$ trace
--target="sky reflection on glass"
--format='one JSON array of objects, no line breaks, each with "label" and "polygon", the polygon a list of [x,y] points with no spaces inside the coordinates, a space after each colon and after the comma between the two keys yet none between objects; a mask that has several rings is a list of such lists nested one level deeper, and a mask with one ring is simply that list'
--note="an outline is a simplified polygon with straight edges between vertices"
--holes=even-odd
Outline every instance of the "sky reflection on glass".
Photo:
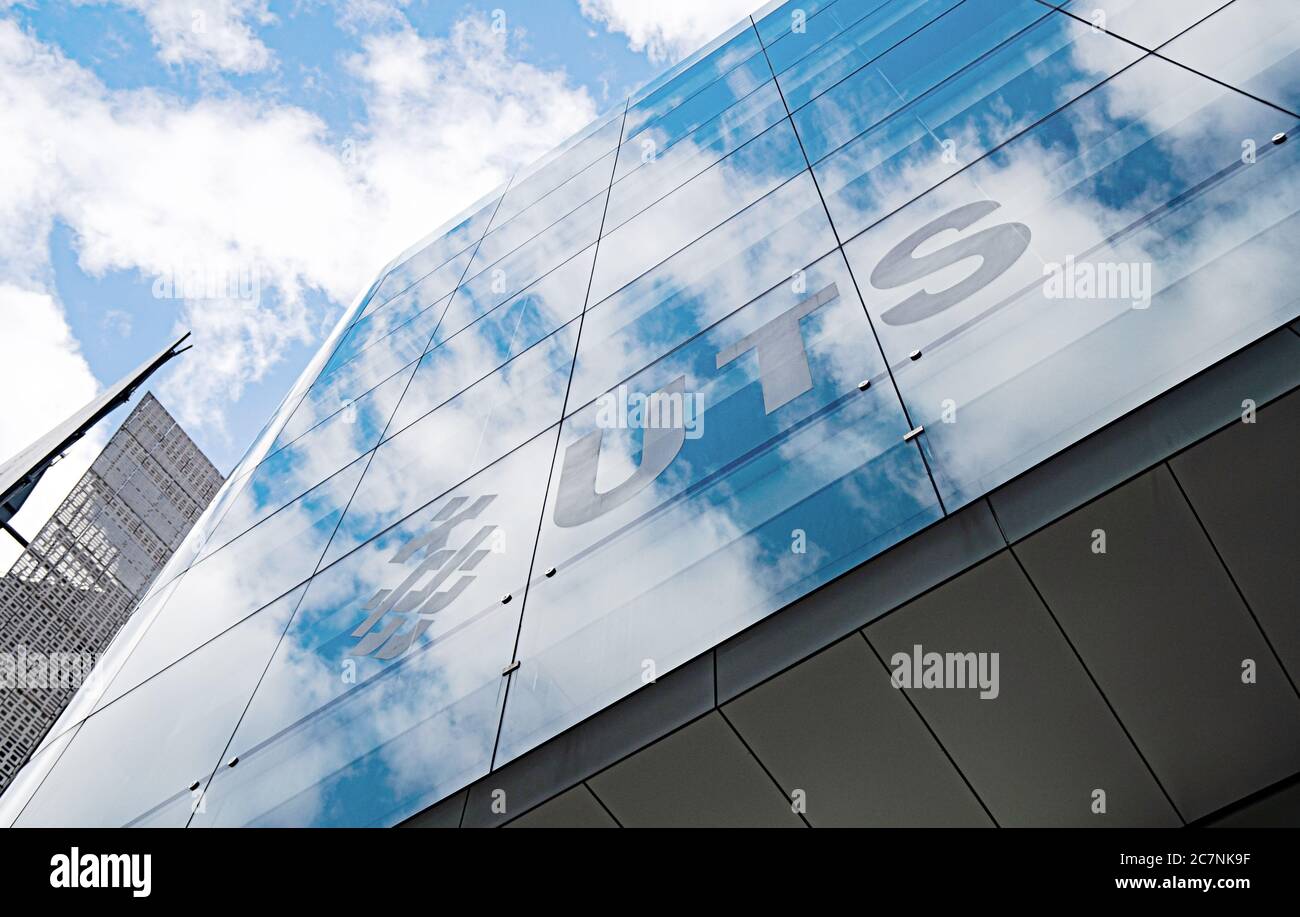
[{"label": "sky reflection on glass", "polygon": [[[215,776],[191,825],[392,825],[511,760],[1300,314],[1288,273],[1300,245],[1297,127],[1300,86],[1296,4],[1290,0],[1115,2],[1097,29],[1088,3],[1072,17],[1033,0],[790,0],[736,26],[398,258],[341,323],[99,664],[101,684],[81,690],[40,752],[0,802],[0,817],[25,823],[184,824],[190,815],[189,782]],[[690,422],[655,428],[633,403],[659,393],[691,406]],[[199,676],[210,664],[230,671],[218,687]]]},{"label": "sky reflection on glass", "polygon": [[[835,252],[668,354],[626,382],[632,392],[667,391],[674,382],[703,401],[698,429],[681,438],[664,469],[623,496],[620,491],[650,459],[649,429],[611,427],[598,402],[565,419],[538,547],[536,569],[558,568],[556,577],[535,577],[525,608],[518,657],[523,667],[512,677],[498,761],[507,760],[642,685],[647,663],[660,675],[940,516],[941,512],[916,446],[903,440],[908,428],[841,253]],[[589,522],[574,521],[565,479],[579,477],[576,494],[614,494]],[[772,351],[729,352],[739,341],[785,319],[793,323]],[[593,436],[598,444],[596,467],[583,479],[584,466],[567,455]],[[633,337],[655,334],[655,326],[629,325],[622,332]],[[858,383],[869,378],[876,382],[864,392]]]},{"label": "sky reflection on glass", "polygon": [[[924,440],[951,511],[1287,320],[1297,301],[1284,269],[1296,250],[1296,211],[1300,204],[1293,144],[1273,147],[1265,139],[1295,123],[1290,117],[1157,58],[1148,58],[846,245],[887,357],[893,362],[904,401],[927,430]],[[899,305],[913,298],[920,285],[881,277],[877,268],[889,251],[936,219],[974,205],[982,214],[968,229],[1019,237],[1023,254],[981,289],[932,315],[909,319]],[[971,270],[960,262],[926,277],[930,293],[958,284]],[[1256,162],[1243,162],[1243,137],[1265,143]],[[1068,268],[1072,285],[1047,283]],[[1253,278],[1248,296],[1239,285],[1242,277]],[[916,349],[925,357],[914,363],[906,357]]]},{"label": "sky reflection on glass", "polygon": [[230,752],[241,757],[238,768],[218,772],[206,811],[195,815],[195,826],[264,825],[384,825],[408,815],[488,771],[505,683],[501,672],[510,660],[555,434],[552,429],[316,576],[234,737]]},{"label": "sky reflection on glass", "polygon": [[79,729],[57,768],[25,809],[17,826],[116,827],[185,827],[193,807],[207,805],[203,796],[211,773],[255,687],[260,667],[246,665],[247,658],[264,658],[275,648],[304,590],[298,589],[211,641],[89,718]]}]

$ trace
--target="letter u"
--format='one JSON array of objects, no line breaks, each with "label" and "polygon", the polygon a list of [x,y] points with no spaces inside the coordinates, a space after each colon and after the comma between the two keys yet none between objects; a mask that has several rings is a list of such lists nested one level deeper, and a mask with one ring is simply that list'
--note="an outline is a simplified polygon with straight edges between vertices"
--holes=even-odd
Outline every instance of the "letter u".
[{"label": "letter u", "polygon": [[[576,527],[600,517],[628,501],[650,484],[670,465],[680,451],[685,439],[684,425],[669,427],[644,427],[641,458],[638,468],[624,481],[605,493],[596,492],[596,477],[604,430],[593,431],[567,447],[562,465],[553,520],[558,527]],[[681,396],[685,388],[685,376],[681,375],[660,390],[660,394]]]}]

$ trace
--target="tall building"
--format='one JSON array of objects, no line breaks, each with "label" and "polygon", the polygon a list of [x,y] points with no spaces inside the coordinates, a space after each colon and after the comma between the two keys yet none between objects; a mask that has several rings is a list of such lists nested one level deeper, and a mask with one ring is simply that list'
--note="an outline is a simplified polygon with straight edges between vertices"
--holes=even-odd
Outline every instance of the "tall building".
[{"label": "tall building", "polygon": [[83,672],[113,639],[151,583],[223,483],[223,478],[152,394],[145,394],[85,473],[0,582],[0,649],[9,660],[4,674],[10,683],[0,689],[0,792],[6,786],[68,704]]},{"label": "tall building", "polygon": [[0,804],[16,825],[962,824],[1169,825],[1205,823],[1282,787],[1300,770],[1300,640],[1291,570],[1300,547],[1294,463],[1300,428],[1300,300],[1291,276],[1300,242],[1300,39],[1293,0],[1156,0],[1054,4],[1032,0],[797,0],[758,11],[394,261],[349,310],[103,661],[96,689],[83,691]]}]

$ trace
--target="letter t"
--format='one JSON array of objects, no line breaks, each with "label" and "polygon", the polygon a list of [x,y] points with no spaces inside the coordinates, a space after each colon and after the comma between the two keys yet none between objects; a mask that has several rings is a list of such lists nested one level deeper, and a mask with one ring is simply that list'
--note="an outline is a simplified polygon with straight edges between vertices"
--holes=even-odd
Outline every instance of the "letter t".
[{"label": "letter t", "polygon": [[839,296],[837,285],[833,282],[817,293],[802,300],[758,329],[716,354],[716,365],[719,369],[751,350],[756,351],[766,414],[770,414],[812,388],[812,380],[800,324],[803,318]]}]

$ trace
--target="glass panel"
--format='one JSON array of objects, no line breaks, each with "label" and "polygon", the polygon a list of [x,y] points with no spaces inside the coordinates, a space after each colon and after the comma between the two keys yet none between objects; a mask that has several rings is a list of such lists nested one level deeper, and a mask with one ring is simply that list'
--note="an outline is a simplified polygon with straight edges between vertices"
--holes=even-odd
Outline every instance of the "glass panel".
[{"label": "glass panel", "polygon": [[[1051,15],[1037,0],[968,0],[794,113],[793,118],[810,160],[814,163],[894,113],[1040,19]],[[953,87],[945,87],[940,94],[961,93],[963,98],[976,99],[995,84],[990,77],[1002,76],[1003,80],[1033,64],[1036,58],[1025,50],[1040,50],[1052,35],[1058,44],[1072,34],[1083,34],[1077,23],[1062,22],[1040,27],[1036,43],[1027,43],[1003,54],[1000,69],[991,69],[990,63],[958,76]],[[870,137],[853,149],[851,160],[862,163],[875,140]]]},{"label": "glass panel", "polygon": [[399,365],[392,365],[407,356],[416,342],[408,337],[402,340],[409,345],[388,350],[388,343],[374,350],[373,359],[369,350],[362,358],[349,362],[330,374],[323,377],[310,390],[283,428],[275,444],[276,448],[293,441],[323,421],[354,402],[358,397],[375,388],[406,368],[418,357],[419,353]]},{"label": "glass panel", "polygon": [[611,152],[594,163],[512,219],[494,229],[483,239],[476,257],[476,264],[491,264],[527,242],[557,221],[599,195],[601,199],[608,188],[616,154]]},{"label": "glass panel", "polygon": [[325,563],[331,562],[421,506],[518,447],[556,423],[562,413],[577,338],[578,322],[573,321],[483,380],[475,384],[386,441],[379,448],[327,552]]},{"label": "glass panel", "polygon": [[445,298],[459,283],[474,252],[466,252],[396,297],[377,311],[361,319],[345,334],[338,347],[324,368],[322,374],[328,373],[350,360],[363,350],[409,323],[426,327],[431,323],[436,325],[439,316],[435,304],[445,302]]},{"label": "glass panel", "polygon": [[761,47],[756,34],[746,21],[735,36],[697,63],[682,71],[657,89],[632,104],[628,110],[623,135],[625,141],[633,138],[649,125],[680,106],[693,96],[715,83],[735,81],[733,88],[738,97],[770,77],[771,73],[740,66],[757,54],[761,56]]},{"label": "glass panel", "polygon": [[[231,496],[231,485],[238,482],[264,458],[307,392],[318,379],[329,354],[344,332],[342,319],[320,350],[310,361],[293,386],[277,406],[275,411],[231,472],[226,477],[225,482],[205,511],[205,517],[193,528],[200,529],[201,523],[220,518],[220,505]],[[200,533],[192,530],[187,541]]]},{"label": "glass panel", "polygon": [[[643,685],[647,672],[659,676],[938,518],[942,514],[915,443],[904,442],[907,424],[841,254],[837,251],[808,269],[800,284],[785,283],[635,376],[624,386],[565,420],[533,570],[558,569],[553,577],[537,575],[529,588],[517,657],[522,666],[511,677],[497,761],[498,766]],[[643,400],[659,392],[668,396],[657,410],[644,408]]]},{"label": "glass panel", "polygon": [[775,71],[780,73],[842,33],[847,28],[886,5],[891,0],[839,0],[815,15],[808,11],[804,5],[798,5],[805,13],[800,30],[794,31],[788,27],[794,22],[792,10],[787,16],[785,33],[774,41],[765,41],[768,56]]},{"label": "glass panel", "polygon": [[[1154,50],[1174,36],[1231,2],[1231,0],[1111,0],[1103,7],[1094,0],[1075,0],[1060,4],[1060,8],[1114,34]],[[1294,10],[1295,3],[1285,4]],[[1098,16],[1099,11],[1104,14],[1104,18]]]},{"label": "glass panel", "polygon": [[789,120],[784,120],[604,237],[599,247],[589,304],[598,302],[806,168],[806,164]]},{"label": "glass panel", "polygon": [[[37,747],[41,750],[64,735],[91,714],[97,703],[116,675],[135,644],[179,584],[180,576],[172,578],[170,582],[145,597],[99,656],[93,669]],[[12,787],[0,799],[7,799]]]},{"label": "glass panel", "polygon": [[482,317],[444,341],[440,341],[421,361],[413,383],[404,396],[389,431],[391,436],[545,339],[580,314],[590,276],[593,247],[548,275],[519,296]]},{"label": "glass panel", "polygon": [[712,41],[652,80],[630,97],[630,112],[637,112],[637,120],[627,122],[625,137],[629,137],[656,116],[675,107],[683,100],[703,86],[714,81],[759,51],[760,47],[749,20],[742,20]]},{"label": "glass panel", "polygon": [[240,760],[236,769],[219,768],[205,811],[196,814],[193,826],[270,825],[391,825],[488,772],[499,719],[504,669],[510,658],[556,435],[553,429],[315,577],[230,746]]},{"label": "glass panel", "polygon": [[444,265],[454,257],[473,247],[483,235],[496,210],[500,196],[500,191],[489,198],[485,204],[467,216],[448,231],[419,248],[417,252],[404,260],[391,270],[380,284],[363,314],[373,313],[389,300]]},{"label": "glass panel", "polygon": [[[521,292],[537,280],[596,241],[605,205],[604,195],[589,202],[536,236],[527,244],[490,266],[476,262],[471,269],[474,273],[455,293],[453,307],[455,314],[466,324],[475,317],[482,315]],[[449,322],[444,333],[451,334],[460,329]]]},{"label": "glass panel", "polygon": [[59,758],[70,743],[79,727],[74,726],[56,736],[51,735],[13,779],[0,797],[0,828],[11,828],[22,810],[42,783]]},{"label": "glass panel", "polygon": [[984,154],[1142,56],[1139,49],[1103,33],[1096,33],[1072,18],[1056,13],[989,55],[952,81],[940,86],[813,167],[840,238],[845,240],[955,173]]},{"label": "glass panel", "polygon": [[1169,58],[1296,113],[1300,113],[1300,5],[1292,0],[1237,0],[1190,32],[1167,45],[1160,53]]},{"label": "glass panel", "polygon": [[768,13],[762,14],[758,12],[754,14],[759,34],[764,44],[771,47],[781,36],[791,30],[797,18],[807,23],[823,10],[834,5],[836,0],[788,0]]},{"label": "glass panel", "polygon": [[791,110],[797,109],[913,33],[958,4],[962,0],[895,0],[868,16],[814,54],[777,76],[777,80]]},{"label": "glass panel", "polygon": [[635,160],[639,167],[614,184],[604,225],[606,234],[690,179],[725,157],[785,117],[786,111],[775,84],[770,79],[766,84],[694,132],[677,140],[660,140],[657,127],[644,132],[627,150],[635,149],[629,156],[646,157],[648,161]]},{"label": "glass panel", "polygon": [[441,301],[374,345],[368,347],[351,360],[321,375],[308,392],[289,424],[284,427],[283,435],[297,437],[291,431],[301,428],[303,432],[314,425],[313,418],[323,419],[420,358],[427,348],[448,308],[449,298]]},{"label": "glass panel", "polygon": [[[492,225],[502,226],[541,200],[610,152],[618,146],[622,127],[623,114],[621,110],[571,145],[553,153],[517,174]],[[608,186],[609,168],[605,168],[603,186]]]},{"label": "glass panel", "polygon": [[199,558],[206,557],[305,493],[343,467],[374,448],[387,427],[414,371],[414,365],[367,393],[350,406],[309,431],[292,444],[271,455],[255,470],[211,535]]},{"label": "glass panel", "polygon": [[304,590],[298,589],[195,651],[87,719],[19,819],[19,827],[185,827],[193,808],[208,805],[202,796],[217,760],[221,755]]},{"label": "glass panel", "polygon": [[[624,117],[625,100],[619,99],[599,115],[593,121],[548,152],[518,170],[513,177],[511,186],[516,189],[547,169],[551,169],[561,177],[550,186],[556,187],[586,164],[590,163],[615,145],[617,141],[607,141],[610,136],[617,137]],[[592,152],[581,156],[569,155],[583,144]],[[563,168],[556,167],[561,161],[569,164]]]},{"label": "glass panel", "polygon": [[1296,144],[1260,145],[1256,162],[1244,161],[1242,140],[1294,127],[1294,118],[1158,58],[1149,57],[854,240],[846,249],[912,418],[926,426],[923,442],[949,510],[993,488],[1293,317],[1300,311],[1288,271],[1300,243],[1300,184]]},{"label": "glass panel", "polygon": [[615,178],[619,179],[634,171],[651,156],[661,155],[678,140],[712,119],[771,80],[771,72],[762,54],[756,54],[723,77],[684,99],[675,107],[659,116],[621,146]]},{"label": "glass panel", "polygon": [[568,404],[571,413],[747,302],[785,280],[835,246],[835,239],[810,175],[806,171],[586,313]]},{"label": "glass panel", "polygon": [[163,614],[157,614],[137,640],[96,710],[157,672],[308,579],[314,571],[368,460],[365,456],[216,553],[194,565],[180,578]]}]

